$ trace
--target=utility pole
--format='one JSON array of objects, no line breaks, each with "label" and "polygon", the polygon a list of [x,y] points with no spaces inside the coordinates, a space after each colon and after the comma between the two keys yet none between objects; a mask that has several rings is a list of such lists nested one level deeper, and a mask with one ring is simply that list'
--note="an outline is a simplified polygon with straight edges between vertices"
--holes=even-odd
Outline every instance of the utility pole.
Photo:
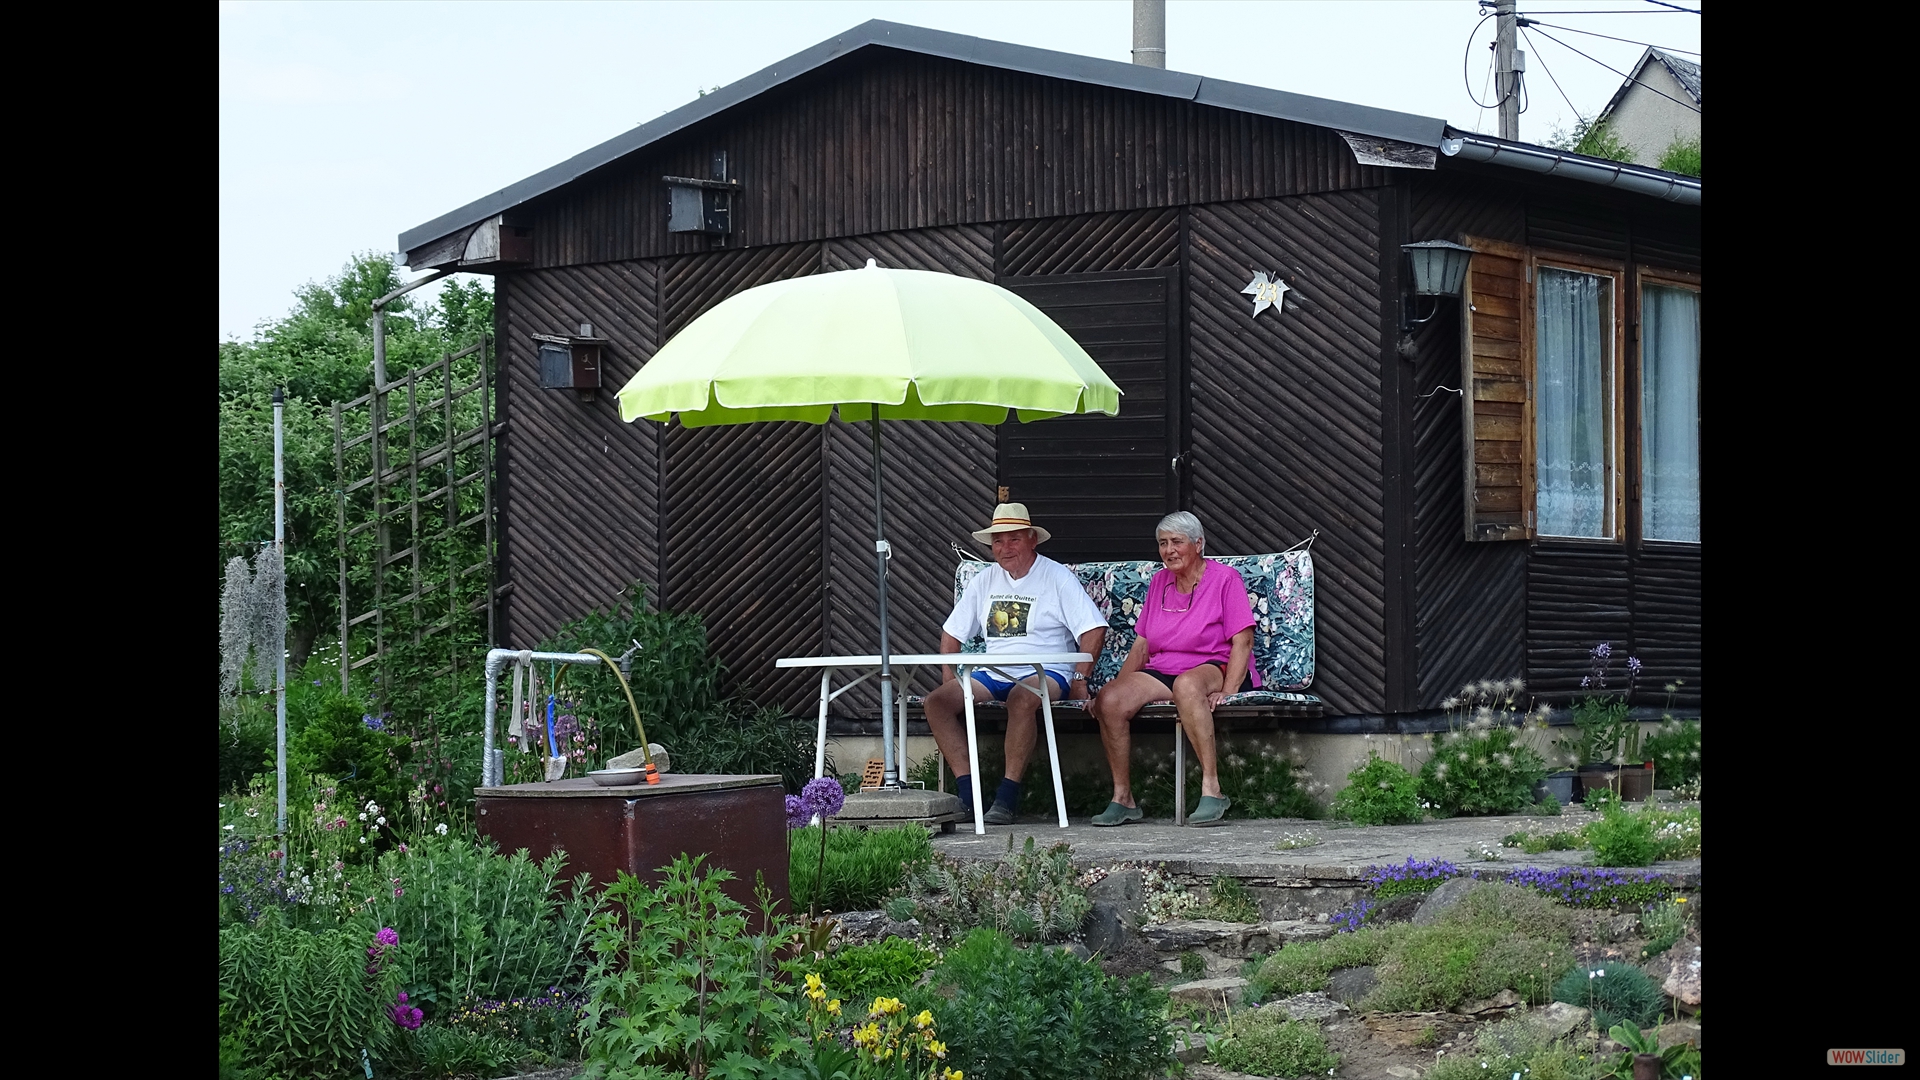
[{"label": "utility pole", "polygon": [[1136,65],[1166,69],[1165,31],[1166,0],[1133,0],[1133,38],[1132,61]]},{"label": "utility pole", "polygon": [[1524,54],[1516,50],[1518,24],[1515,0],[1495,0],[1496,28],[1495,51],[1495,87],[1498,99],[1499,138],[1519,141],[1520,87],[1524,66]]}]

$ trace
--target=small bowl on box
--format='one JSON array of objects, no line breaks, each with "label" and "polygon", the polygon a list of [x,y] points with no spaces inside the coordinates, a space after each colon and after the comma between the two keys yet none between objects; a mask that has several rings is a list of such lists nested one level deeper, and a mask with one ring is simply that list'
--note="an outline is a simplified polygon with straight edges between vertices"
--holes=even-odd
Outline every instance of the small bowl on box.
[{"label": "small bowl on box", "polygon": [[599,786],[633,786],[645,783],[645,768],[614,768],[592,771],[587,774]]}]

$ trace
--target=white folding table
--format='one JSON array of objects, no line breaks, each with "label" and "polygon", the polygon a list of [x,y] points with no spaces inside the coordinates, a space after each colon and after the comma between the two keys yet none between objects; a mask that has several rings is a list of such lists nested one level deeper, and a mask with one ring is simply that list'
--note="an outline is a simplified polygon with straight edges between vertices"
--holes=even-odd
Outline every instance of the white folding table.
[{"label": "white folding table", "polygon": [[[906,742],[906,701],[901,689],[910,683],[915,668],[928,665],[953,665],[963,683],[976,671],[989,671],[1040,696],[1060,828],[1069,827],[1050,697],[1019,682],[1026,677],[1046,678],[1040,674],[1046,665],[1090,663],[1095,657],[1083,652],[1060,653],[1004,654],[968,653],[895,654],[888,657],[894,673],[898,742],[897,760],[904,769]],[[882,662],[878,655],[799,657],[776,659],[775,668],[820,668],[821,673],[815,778],[824,774],[827,713],[831,701],[850,689],[878,675]],[[976,834],[985,834],[973,694],[963,694],[975,817]],[[835,671],[853,672],[871,668],[834,690],[831,684]],[[1007,669],[1032,669],[1014,674]]]}]

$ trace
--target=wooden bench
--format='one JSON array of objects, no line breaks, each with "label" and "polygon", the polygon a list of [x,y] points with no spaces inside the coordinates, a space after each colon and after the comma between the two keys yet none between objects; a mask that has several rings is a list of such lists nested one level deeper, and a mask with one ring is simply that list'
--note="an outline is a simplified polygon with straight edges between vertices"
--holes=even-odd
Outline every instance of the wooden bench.
[{"label": "wooden bench", "polygon": [[[1225,697],[1214,713],[1217,731],[1273,729],[1288,720],[1313,720],[1325,715],[1321,698],[1306,691],[1314,676],[1314,575],[1310,550],[1298,548],[1287,552],[1263,555],[1211,557],[1241,572],[1256,620],[1251,667],[1260,673],[1262,689]],[[1136,638],[1135,629],[1151,577],[1163,567],[1158,561],[1112,561],[1066,564],[1108,620],[1107,638],[1088,681],[1092,692],[1117,675]],[[1184,824],[1184,743],[1175,706],[1168,700],[1146,706],[1134,723],[1135,732],[1173,731],[1175,738],[1176,823]],[[1086,712],[1087,699],[1056,700],[1053,707],[1056,731],[1095,732],[1099,726]],[[965,560],[956,568],[954,590],[956,603],[968,583],[989,563]],[[976,707],[976,717],[1004,728],[1005,705],[992,701]],[[964,643],[963,652],[984,652],[983,638]],[[908,703],[918,711],[922,700],[914,696]]]}]

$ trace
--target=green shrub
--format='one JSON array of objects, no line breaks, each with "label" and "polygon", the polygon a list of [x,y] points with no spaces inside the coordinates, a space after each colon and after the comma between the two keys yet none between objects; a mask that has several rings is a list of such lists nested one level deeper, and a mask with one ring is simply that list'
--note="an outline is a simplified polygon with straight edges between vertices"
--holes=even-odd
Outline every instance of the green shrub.
[{"label": "green shrub", "polygon": [[1687,905],[1682,898],[1649,904],[1641,918],[1641,925],[1649,940],[1642,953],[1643,957],[1651,957],[1663,952],[1672,946],[1685,934],[1687,927]]},{"label": "green shrub", "polygon": [[1288,943],[1267,959],[1249,979],[1248,995],[1254,1000],[1265,1001],[1311,991],[1325,991],[1331,972],[1344,968],[1378,964],[1386,955],[1391,945],[1410,928],[1405,923],[1367,927],[1320,941]]},{"label": "green shrub", "polygon": [[1662,169],[1694,177],[1701,177],[1701,138],[1697,136],[1690,139],[1677,139],[1663,151],[1656,166]]},{"label": "green shrub", "polygon": [[1339,1057],[1329,1050],[1317,1024],[1285,1019],[1277,1009],[1258,1009],[1239,1013],[1233,1017],[1227,1036],[1208,1050],[1211,1061],[1225,1069],[1264,1076],[1289,1077],[1329,1074],[1338,1067]]},{"label": "green shrub", "polygon": [[399,979],[394,966],[374,964],[374,974],[367,972],[373,937],[339,929],[317,933],[287,927],[271,916],[252,927],[230,927],[219,931],[219,998],[240,1035],[245,1063],[274,1075],[340,1075],[360,1068],[363,1047],[377,1060],[385,1060],[399,1030],[386,1012],[395,1002]]},{"label": "green shrub", "polygon": [[1427,1075],[1445,1080],[1492,1080],[1518,1073],[1530,1080],[1590,1080],[1591,1063],[1571,1047],[1545,1039],[1539,1030],[1520,1019],[1509,1019],[1481,1028],[1472,1051],[1444,1055]]},{"label": "green shrub", "polygon": [[525,1056],[525,1051],[516,1041],[499,1035],[460,1028],[427,1025],[411,1034],[409,1050],[420,1074],[429,1077],[489,1077],[501,1075]]},{"label": "green shrub", "polygon": [[1243,923],[1259,922],[1262,918],[1258,902],[1240,879],[1229,875],[1221,875],[1214,878],[1209,888],[1209,895],[1204,905],[1196,909],[1192,917]]},{"label": "green shrub", "polygon": [[1672,810],[1653,806],[1643,809],[1640,814],[1651,832],[1656,846],[1655,860],[1669,860],[1701,857],[1701,807],[1697,804]]},{"label": "green shrub", "polygon": [[257,708],[227,707],[224,699],[220,721],[218,758],[219,788],[222,795],[244,788],[254,775],[273,771],[277,743],[276,720],[271,710]]},{"label": "green shrub", "polygon": [[[1218,774],[1223,794],[1233,801],[1226,816],[1236,819],[1300,818],[1313,820],[1323,816],[1323,810],[1315,800],[1311,776],[1305,772],[1302,758],[1266,741],[1243,746],[1219,745]],[[1149,817],[1173,817],[1174,791],[1172,760],[1165,745],[1146,747],[1137,738],[1131,780],[1137,803]],[[1185,789],[1190,812],[1198,798],[1203,774],[1196,755],[1188,752]],[[1112,790],[1109,782],[1093,812],[1103,809]]]},{"label": "green shrub", "polygon": [[938,960],[938,954],[917,942],[902,938],[889,938],[875,943],[845,947],[833,952],[808,969],[820,976],[829,994],[863,1006],[881,996],[902,998]]},{"label": "green shrub", "polygon": [[[953,939],[976,927],[996,929],[1023,941],[1061,941],[1077,932],[1093,906],[1072,864],[1071,849],[1065,842],[1039,852],[1031,835],[1016,854],[1011,836],[1006,860],[962,862],[937,852],[929,863],[909,868],[900,899],[911,902],[911,913],[938,936]],[[890,914],[907,908],[905,903],[889,903]]]},{"label": "green shrub", "polygon": [[[703,857],[680,856],[668,868],[657,890],[624,872],[605,894],[610,909],[596,916],[591,925],[593,961],[588,978],[589,997],[582,1029],[594,1074],[620,1080],[682,1071],[700,1075],[731,1058],[769,1058],[785,1043],[790,1005],[779,996],[772,954],[788,937],[788,922],[773,912],[774,901],[761,882],[759,913],[750,921],[744,907],[723,893],[721,883],[732,878],[730,870],[702,870]],[[763,932],[749,935],[750,922]]]},{"label": "green shrub", "polygon": [[557,852],[536,865],[523,850],[510,856],[495,854],[489,841],[429,834],[415,838],[404,853],[394,849],[381,856],[366,891],[373,900],[356,915],[356,924],[364,928],[393,927],[402,939],[393,964],[410,996],[432,1007],[449,1008],[465,999],[526,997],[577,977],[585,963],[589,923],[601,909],[601,899],[585,873],[573,879],[570,896],[565,896],[564,854]]},{"label": "green shrub", "polygon": [[925,828],[911,824],[899,827],[868,829],[841,827],[828,830],[825,860],[825,887],[821,890],[816,879],[820,876],[820,826],[811,826],[788,833],[790,854],[789,893],[795,911],[808,911],[817,903],[820,910],[844,911],[867,910],[879,907],[904,878],[908,866],[924,864],[931,858],[932,848]]},{"label": "green shrub", "polygon": [[1419,822],[1424,815],[1419,801],[1419,780],[1397,763],[1386,761],[1370,750],[1368,764],[1347,774],[1348,784],[1334,799],[1333,812],[1335,817],[1349,819],[1360,825],[1410,824]]},{"label": "green shrub", "polygon": [[1606,1030],[1623,1021],[1630,1021],[1644,1027],[1658,1019],[1665,1005],[1665,995],[1659,985],[1635,965],[1616,961],[1604,961],[1571,969],[1553,985],[1553,999],[1594,1010],[1596,1027]]},{"label": "green shrub", "polygon": [[1438,816],[1511,814],[1531,804],[1533,787],[1547,774],[1547,765],[1537,752],[1519,741],[1519,729],[1505,725],[1486,726],[1476,723],[1444,736],[1437,742],[1434,755],[1423,764],[1420,776],[1420,794]]},{"label": "green shrub", "polygon": [[1655,837],[1652,825],[1646,815],[1629,812],[1610,802],[1602,812],[1600,819],[1589,823],[1584,830],[1587,842],[1594,849],[1596,865],[1611,867],[1635,867],[1651,865],[1659,853],[1660,846]]},{"label": "green shrub", "polygon": [[1701,775],[1701,723],[1695,719],[1677,721],[1668,715],[1654,733],[1645,740],[1642,749],[1643,756],[1655,764],[1655,784],[1668,788],[1675,788],[1698,780]]},{"label": "green shrub", "polygon": [[291,690],[289,705],[288,769],[290,774],[320,774],[336,779],[342,802],[359,806],[371,801],[389,809],[405,805],[406,787],[400,770],[412,753],[408,739],[386,732],[384,720],[370,715],[362,701],[340,694],[336,688],[307,688],[303,694],[306,716],[296,732]]},{"label": "green shrub", "polygon": [[1530,890],[1487,882],[1473,888],[1433,924],[1409,927],[1391,946],[1377,968],[1378,985],[1368,999],[1369,1007],[1390,1010],[1445,1009],[1512,989],[1534,1004],[1544,1002],[1555,978],[1573,961],[1570,949],[1571,919],[1566,910]]},{"label": "green shrub", "polygon": [[948,1067],[962,1071],[969,1080],[1046,1080],[1092,1076],[1126,1078],[1161,1076],[1173,1063],[1173,1044],[1164,1019],[1168,998],[1145,974],[1121,981],[1059,948],[1018,949],[1004,933],[983,928],[971,932],[934,971],[933,986],[916,992],[910,1009],[929,1008],[949,1049]]}]

